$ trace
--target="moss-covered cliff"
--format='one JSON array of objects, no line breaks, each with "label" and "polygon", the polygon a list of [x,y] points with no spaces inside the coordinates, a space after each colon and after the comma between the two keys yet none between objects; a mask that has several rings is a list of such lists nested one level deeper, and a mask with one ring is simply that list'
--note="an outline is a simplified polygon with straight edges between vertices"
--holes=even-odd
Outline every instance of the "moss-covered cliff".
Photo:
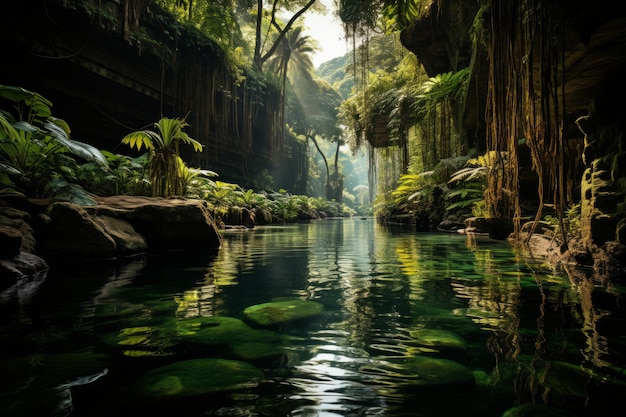
[{"label": "moss-covered cliff", "polygon": [[[144,128],[163,117],[184,117],[188,114],[189,134],[205,145],[203,152],[184,155],[189,165],[219,172],[221,180],[251,186],[262,171],[279,178],[297,178],[282,171],[294,168],[288,165],[283,157],[288,153],[299,159],[300,148],[291,149],[284,144],[278,127],[279,87],[260,74],[242,72],[229,63],[227,55],[217,43],[176,22],[147,1],[49,1],[25,0],[14,4],[11,12],[0,15],[0,34],[4,59],[0,71],[0,84],[18,86],[41,94],[53,102],[55,115],[66,120],[72,128],[74,138],[106,150],[123,153],[128,149],[117,149],[122,137],[132,131]],[[290,189],[291,185],[287,182],[274,185]]]},{"label": "moss-covered cliff", "polygon": [[[435,1],[403,32],[401,38],[405,47],[415,53],[430,76],[469,67],[471,71],[471,81],[465,108],[461,110],[467,135],[475,139],[478,150],[503,152],[505,158],[501,172],[493,172],[485,195],[493,216],[498,217],[519,233],[525,220],[532,223],[523,230],[535,230],[535,223],[547,215],[559,218],[559,252],[565,262],[594,266],[597,272],[624,275],[626,208],[625,135],[626,119],[618,104],[626,85],[622,75],[626,67],[626,15],[607,1],[516,1],[512,2],[460,0]],[[527,210],[530,202],[534,210]]]}]

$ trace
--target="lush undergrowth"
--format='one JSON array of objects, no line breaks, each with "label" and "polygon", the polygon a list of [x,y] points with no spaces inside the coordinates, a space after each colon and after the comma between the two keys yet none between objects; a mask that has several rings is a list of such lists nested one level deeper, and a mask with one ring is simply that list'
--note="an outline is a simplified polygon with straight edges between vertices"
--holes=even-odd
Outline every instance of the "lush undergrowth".
[{"label": "lush undergrowth", "polygon": [[[217,172],[190,168],[178,155],[178,144],[191,144],[197,151],[203,147],[182,130],[187,126],[184,120],[164,118],[155,123],[153,131],[147,130],[131,133],[120,141],[145,152],[139,158],[97,149],[85,143],[70,139],[70,128],[66,122],[51,115],[52,103],[39,94],[18,87],[0,86],[0,197],[20,195],[25,197],[58,199],[84,205],[96,204],[94,196],[128,195],[164,197],[180,197],[204,200],[219,222],[228,224],[253,221],[262,224],[292,222],[308,219],[355,215],[356,210],[336,201],[302,195],[293,195],[285,190],[261,190],[245,189],[241,185],[219,181]],[[12,106],[14,111],[3,110]]]}]

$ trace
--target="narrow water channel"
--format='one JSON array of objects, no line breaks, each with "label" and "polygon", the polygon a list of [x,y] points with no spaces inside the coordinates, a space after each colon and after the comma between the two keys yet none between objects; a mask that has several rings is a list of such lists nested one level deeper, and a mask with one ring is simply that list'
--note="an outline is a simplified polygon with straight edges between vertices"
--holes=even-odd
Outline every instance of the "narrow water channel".
[{"label": "narrow water channel", "polygon": [[[0,294],[0,332],[1,344],[0,415],[5,416],[388,416],[504,416],[585,416],[610,415],[614,407],[622,408],[626,387],[626,326],[622,284],[571,279],[515,254],[505,242],[441,233],[425,234],[387,228],[369,219],[353,218],[225,232],[223,246],[215,252],[176,252],[129,260],[120,264],[56,266],[37,283]],[[298,319],[264,325],[251,321],[244,311],[253,305],[305,299],[321,309]]]}]

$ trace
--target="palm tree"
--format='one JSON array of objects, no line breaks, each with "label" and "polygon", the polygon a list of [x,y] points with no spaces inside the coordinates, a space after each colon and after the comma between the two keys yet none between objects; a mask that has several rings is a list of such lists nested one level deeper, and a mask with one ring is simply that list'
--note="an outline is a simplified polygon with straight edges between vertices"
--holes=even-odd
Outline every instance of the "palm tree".
[{"label": "palm tree", "polygon": [[[342,177],[339,173],[337,160],[339,151],[341,130],[336,127],[337,115],[336,109],[342,100],[338,92],[324,81],[314,78],[313,73],[313,64],[310,55],[317,49],[317,42],[309,36],[303,35],[303,26],[296,26],[286,34],[280,47],[272,58],[268,61],[268,65],[272,68],[281,79],[282,87],[281,93],[283,101],[282,116],[283,126],[286,103],[286,89],[289,83],[293,88],[293,94],[298,100],[298,104],[303,107],[305,115],[301,129],[305,137],[312,142],[323,159],[326,170],[326,197],[332,199],[341,200],[341,196],[343,185]],[[317,134],[337,141],[337,151],[335,157],[334,173],[330,172],[328,161],[316,140]]]},{"label": "palm tree", "polygon": [[281,113],[281,126],[284,126],[284,122],[286,102],[286,90],[288,79],[294,86],[296,78],[297,79],[307,83],[313,83],[312,73],[313,69],[313,65],[310,54],[316,51],[316,41],[309,36],[302,35],[303,26],[296,26],[284,36],[275,54],[269,59],[268,64],[273,71],[281,78],[281,98],[283,103]]},{"label": "palm tree", "polygon": [[163,197],[175,195],[185,195],[185,186],[184,175],[187,168],[184,162],[179,155],[179,142],[193,145],[195,151],[202,151],[202,144],[188,136],[183,130],[188,125],[185,119],[161,118],[154,126],[157,131],[145,130],[138,131],[128,134],[122,139],[122,143],[129,145],[131,148],[136,147],[138,151],[144,146],[149,153],[148,168],[148,174],[152,189],[152,195]]},{"label": "palm tree", "polygon": [[281,78],[284,90],[288,76],[292,80],[299,75],[310,80],[313,66],[310,54],[315,52],[317,49],[316,41],[308,35],[303,35],[303,26],[296,26],[285,35],[281,42],[279,47],[269,61],[270,68],[274,70]]}]

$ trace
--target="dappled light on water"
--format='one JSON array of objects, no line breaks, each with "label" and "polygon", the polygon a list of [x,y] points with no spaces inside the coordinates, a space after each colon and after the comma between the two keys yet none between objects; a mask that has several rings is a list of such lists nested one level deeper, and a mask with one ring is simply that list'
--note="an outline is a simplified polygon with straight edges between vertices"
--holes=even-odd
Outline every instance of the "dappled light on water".
[{"label": "dappled light on water", "polygon": [[[559,274],[513,252],[506,242],[484,239],[468,242],[467,237],[454,234],[432,234],[390,229],[367,219],[330,219],[316,222],[224,232],[224,244],[218,252],[179,252],[136,259],[109,269],[55,270],[31,301],[4,300],[5,319],[0,328],[5,344],[4,377],[3,395],[0,411],[6,415],[49,415],[57,407],[73,410],[71,415],[96,417],[122,414],[139,403],[147,415],[215,416],[220,415],[255,416],[501,416],[514,405],[535,403],[577,416],[589,417],[608,412],[626,391],[626,378],[619,370],[626,366],[621,336],[624,313],[619,300],[623,292],[617,283],[606,287],[587,279]],[[58,392],[48,390],[69,381],[82,382]]]}]

